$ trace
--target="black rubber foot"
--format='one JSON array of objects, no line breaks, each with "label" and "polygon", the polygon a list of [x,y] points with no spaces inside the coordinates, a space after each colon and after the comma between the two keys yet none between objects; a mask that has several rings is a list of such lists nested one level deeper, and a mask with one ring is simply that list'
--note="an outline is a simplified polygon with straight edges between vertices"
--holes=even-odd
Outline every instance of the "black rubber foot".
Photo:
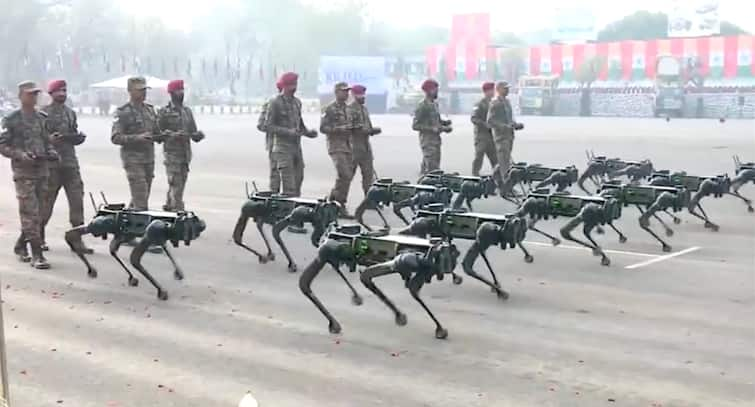
[{"label": "black rubber foot", "polygon": [[138,286],[139,285],[139,281],[137,278],[133,277],[129,277],[128,282],[129,286],[134,287]]},{"label": "black rubber foot", "polygon": [[553,246],[557,246],[561,244],[561,240],[557,238],[555,238],[551,240],[551,242]]},{"label": "black rubber foot", "polygon": [[363,303],[363,299],[362,297],[358,295],[354,295],[351,299],[352,304],[356,306],[361,306]]},{"label": "black rubber foot", "polygon": [[499,290],[496,292],[498,299],[506,301],[509,297],[509,293],[503,290]]},{"label": "black rubber foot", "polygon": [[603,257],[601,260],[601,265],[606,266],[610,266],[611,263],[609,258],[607,257]]},{"label": "black rubber foot", "polygon": [[341,331],[341,327],[339,323],[334,321],[329,323],[329,327],[328,328],[330,333],[333,334],[339,334]]},{"label": "black rubber foot", "polygon": [[670,237],[674,235],[674,231],[671,229],[666,229],[665,232],[666,236],[669,237]]},{"label": "black rubber foot", "polygon": [[274,253],[268,253],[266,257],[267,257],[267,261],[268,261],[272,262],[275,261],[276,257]]},{"label": "black rubber foot", "polygon": [[179,281],[184,279],[184,275],[183,273],[178,271],[174,271],[174,279]]},{"label": "black rubber foot", "polygon": [[448,331],[444,328],[437,328],[435,332],[435,337],[438,339],[447,339],[448,335]]},{"label": "black rubber foot", "polygon": [[601,250],[597,248],[593,248],[592,251],[593,256],[602,256],[602,254],[603,254]]},{"label": "black rubber foot", "polygon": [[298,268],[296,264],[289,264],[287,269],[289,273],[296,273],[298,270]]},{"label": "black rubber foot", "polygon": [[168,298],[168,292],[163,290],[159,290],[157,296],[159,300],[166,301]]},{"label": "black rubber foot", "polygon": [[671,252],[672,248],[670,245],[665,245],[662,247],[662,251],[665,252]]},{"label": "black rubber foot", "polygon": [[677,217],[673,219],[674,224],[681,224],[681,219]]},{"label": "black rubber foot", "polygon": [[97,270],[93,269],[89,269],[87,272],[87,276],[91,278],[97,278],[98,274]]},{"label": "black rubber foot", "polygon": [[534,261],[534,257],[531,255],[527,255],[524,257],[524,261],[527,263],[532,263]]},{"label": "black rubber foot", "polygon": [[719,226],[711,222],[706,222],[705,225],[705,227],[710,229],[715,232],[719,231]]},{"label": "black rubber foot", "polygon": [[751,206],[750,206],[747,208],[748,212],[752,213],[755,212],[755,208],[754,208]]},{"label": "black rubber foot", "polygon": [[454,274],[452,278],[452,280],[453,284],[458,285],[459,285],[463,282],[463,278],[460,276],[456,274]]},{"label": "black rubber foot", "polygon": [[628,240],[626,236],[622,235],[620,236],[619,237],[619,242],[622,243],[622,244],[627,242]]},{"label": "black rubber foot", "polygon": [[406,314],[402,313],[400,313],[395,316],[395,321],[396,325],[401,326],[405,326],[407,323],[407,318]]},{"label": "black rubber foot", "polygon": [[260,264],[267,264],[268,262],[268,261],[267,257],[263,256],[258,256],[258,260]]}]

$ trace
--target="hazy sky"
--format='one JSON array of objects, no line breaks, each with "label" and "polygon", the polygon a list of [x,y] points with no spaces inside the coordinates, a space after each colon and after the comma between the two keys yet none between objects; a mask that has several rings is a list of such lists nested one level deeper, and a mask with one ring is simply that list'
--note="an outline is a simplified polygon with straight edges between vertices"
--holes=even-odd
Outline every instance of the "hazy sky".
[{"label": "hazy sky", "polygon": [[[375,20],[402,26],[418,24],[450,25],[451,14],[470,12],[491,12],[494,30],[517,32],[529,32],[549,27],[554,19],[557,7],[586,6],[592,10],[599,28],[612,21],[638,10],[661,11],[668,11],[673,0],[640,0],[622,1],[600,0],[525,0],[521,2],[488,0],[367,0],[370,13]],[[221,7],[232,7],[244,0],[117,0],[124,9],[134,14],[147,14],[162,17],[170,27],[190,30],[192,19],[199,18],[209,11],[211,3]],[[735,23],[751,32],[755,32],[755,0],[719,0],[721,18]],[[340,0],[308,0],[312,3],[330,6]]]}]

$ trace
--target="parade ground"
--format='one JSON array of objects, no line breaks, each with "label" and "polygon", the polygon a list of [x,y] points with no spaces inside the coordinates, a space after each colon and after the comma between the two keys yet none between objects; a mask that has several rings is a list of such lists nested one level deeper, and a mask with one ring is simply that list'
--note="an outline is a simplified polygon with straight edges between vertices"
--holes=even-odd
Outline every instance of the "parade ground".
[{"label": "parade ground", "polygon": [[[705,198],[702,206],[721,230],[713,233],[685,211],[668,240],[673,247],[668,253],[638,226],[638,210],[627,207],[617,224],[630,240],[622,245],[612,232],[595,236],[612,260],[608,268],[588,251],[568,242],[554,248],[542,237],[529,232],[526,245],[534,257],[533,264],[524,263],[521,251],[492,248],[487,253],[510,299],[502,301],[469,276],[457,287],[448,278],[425,285],[421,295],[450,333],[447,340],[434,339],[434,325],[395,274],[375,281],[408,316],[407,326],[395,326],[393,314],[351,274],[347,275],[365,299],[362,307],[353,306],[344,282],[327,267],[314,282],[313,289],[344,327],[340,335],[329,334],[325,318],[299,290],[298,277],[287,272],[285,258],[276,246],[277,261],[263,265],[230,240],[245,195],[244,182],[267,186],[268,166],[263,136],[255,129],[256,116],[197,115],[198,124],[208,137],[195,147],[186,195],[187,206],[207,222],[207,230],[189,246],[172,250],[187,278],[175,282],[166,256],[146,254],[145,264],[170,293],[169,301],[160,301],[144,277],[138,287],[128,287],[125,274],[108,254],[107,241],[84,237],[96,253],[90,257],[99,270],[99,278],[89,279],[84,266],[68,249],[62,237],[68,226],[66,201],[62,192],[47,235],[51,270],[39,271],[17,262],[11,251],[20,226],[9,160],[0,160],[0,270],[10,390],[13,406],[136,407],[234,407],[249,390],[263,407],[682,406],[748,406],[755,405],[755,216],[735,197]],[[693,175],[734,174],[733,154],[755,162],[755,122],[749,121],[520,117],[526,128],[515,137],[514,156],[516,161],[585,168],[585,150],[629,160],[651,159],[657,169],[684,170]],[[117,147],[110,143],[110,118],[80,117],[80,127],[89,137],[78,151],[87,192],[104,193],[110,202],[128,202],[128,188]],[[409,115],[372,116],[372,122],[384,132],[372,138],[376,169],[381,177],[416,181],[422,157]],[[336,176],[322,137],[302,140],[306,166],[303,194],[308,197],[326,197]],[[467,116],[454,116],[454,132],[444,137],[442,164],[446,171],[470,172],[473,153],[472,127]],[[307,236],[285,235],[301,268],[317,254]],[[150,205],[157,210],[164,202],[167,185],[160,155]],[[478,212],[507,213],[516,207],[496,197],[474,202]],[[265,247],[251,222],[244,240],[257,249]],[[358,174],[348,199],[352,212],[362,197]],[[568,220],[562,218],[541,222],[542,229],[554,233]],[[320,116],[307,115],[304,123],[317,128]],[[755,199],[755,186],[749,183],[740,192]],[[456,241],[463,254],[470,242]],[[400,223],[388,210],[386,215],[396,227]],[[87,196],[86,218],[94,214]],[[130,248],[122,247],[120,254],[127,260]],[[662,228],[652,221],[653,228],[665,237]],[[366,215],[376,225],[375,214]]]}]

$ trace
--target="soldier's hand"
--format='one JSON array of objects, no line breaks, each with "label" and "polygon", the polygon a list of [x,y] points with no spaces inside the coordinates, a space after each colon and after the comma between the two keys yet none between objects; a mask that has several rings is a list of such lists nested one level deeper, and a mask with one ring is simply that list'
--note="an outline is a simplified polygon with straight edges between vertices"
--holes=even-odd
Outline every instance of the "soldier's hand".
[{"label": "soldier's hand", "polygon": [[376,135],[381,134],[382,131],[380,127],[373,127],[370,132],[370,135]]},{"label": "soldier's hand", "polygon": [[515,123],[513,127],[515,131],[516,130],[523,130],[524,128],[524,124],[522,123]]},{"label": "soldier's hand", "polygon": [[441,131],[445,133],[451,133],[453,129],[452,128],[450,125],[446,125],[441,127]]},{"label": "soldier's hand", "polygon": [[452,125],[452,121],[449,119],[447,120],[441,120],[441,124],[444,126],[450,126]]},{"label": "soldier's hand", "polygon": [[191,135],[191,139],[195,142],[198,142],[204,139],[205,137],[204,133],[201,131],[197,131],[199,132],[194,133]]},{"label": "soldier's hand", "polygon": [[303,134],[306,137],[311,138],[315,138],[318,136],[318,132],[316,130],[312,129],[308,130]]},{"label": "soldier's hand", "polygon": [[34,154],[27,152],[23,152],[18,155],[17,159],[22,162],[26,163],[30,163],[36,161],[36,158]]}]

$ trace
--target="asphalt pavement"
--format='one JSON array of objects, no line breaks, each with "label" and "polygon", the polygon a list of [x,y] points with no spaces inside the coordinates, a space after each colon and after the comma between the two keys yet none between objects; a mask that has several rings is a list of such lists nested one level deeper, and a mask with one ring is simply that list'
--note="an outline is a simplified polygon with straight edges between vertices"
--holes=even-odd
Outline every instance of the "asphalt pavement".
[{"label": "asphalt pavement", "polygon": [[[40,272],[17,262],[10,252],[19,227],[9,160],[0,161],[0,265],[12,406],[140,407],[149,406],[235,406],[249,389],[263,407],[474,406],[745,406],[755,405],[755,219],[735,197],[703,200],[706,211],[722,229],[713,233],[685,212],[670,241],[674,249],[668,254],[638,227],[636,210],[627,207],[618,225],[630,239],[622,245],[611,231],[596,237],[613,260],[606,268],[590,252],[568,243],[553,247],[542,237],[529,233],[527,246],[536,260],[526,265],[519,250],[489,250],[490,260],[511,297],[503,302],[470,277],[457,287],[447,279],[426,285],[421,294],[449,332],[448,340],[434,339],[434,325],[395,275],[376,281],[408,316],[408,326],[397,327],[389,310],[349,274],[365,301],[361,307],[352,306],[348,289],[334,272],[325,269],[312,287],[343,325],[342,335],[329,335],[326,320],[299,291],[298,276],[289,274],[280,250],[277,261],[264,265],[231,242],[231,233],[244,199],[244,182],[267,185],[267,153],[254,116],[196,116],[208,138],[195,147],[186,202],[209,226],[199,240],[173,250],[187,277],[175,282],[167,257],[150,254],[144,262],[170,292],[169,301],[160,301],[144,278],[138,287],[128,287],[125,275],[107,253],[107,242],[87,237],[100,277],[89,279],[81,262],[68,250],[62,238],[67,226],[67,206],[62,193],[47,235],[53,269]],[[658,169],[684,170],[695,175],[733,174],[732,154],[755,162],[755,121],[740,121],[523,117],[526,127],[515,139],[515,160],[554,166],[573,164],[584,170],[586,150],[630,160],[650,158]],[[110,202],[127,202],[129,192],[116,147],[109,143],[109,119],[82,117],[79,124],[89,137],[79,152],[85,184],[89,192],[103,191]],[[377,169],[381,177],[416,180],[420,164],[419,144],[408,115],[375,116],[372,121],[384,131],[372,139]],[[322,137],[303,140],[305,157],[304,196],[325,197],[336,175]],[[450,171],[470,172],[473,152],[471,124],[466,116],[453,117],[455,130],[444,138],[442,167]],[[286,235],[300,267],[312,260],[315,250],[304,235]],[[160,158],[150,204],[157,209],[164,203],[167,184]],[[507,213],[515,206],[493,197],[475,204],[478,212]],[[357,174],[349,199],[352,210],[362,197]],[[252,225],[244,237],[251,246],[264,247]],[[556,233],[564,218],[541,223],[545,230]],[[755,199],[755,186],[749,184],[741,192]],[[306,116],[305,123],[316,128],[318,116]],[[94,215],[87,199],[86,217]]]}]

